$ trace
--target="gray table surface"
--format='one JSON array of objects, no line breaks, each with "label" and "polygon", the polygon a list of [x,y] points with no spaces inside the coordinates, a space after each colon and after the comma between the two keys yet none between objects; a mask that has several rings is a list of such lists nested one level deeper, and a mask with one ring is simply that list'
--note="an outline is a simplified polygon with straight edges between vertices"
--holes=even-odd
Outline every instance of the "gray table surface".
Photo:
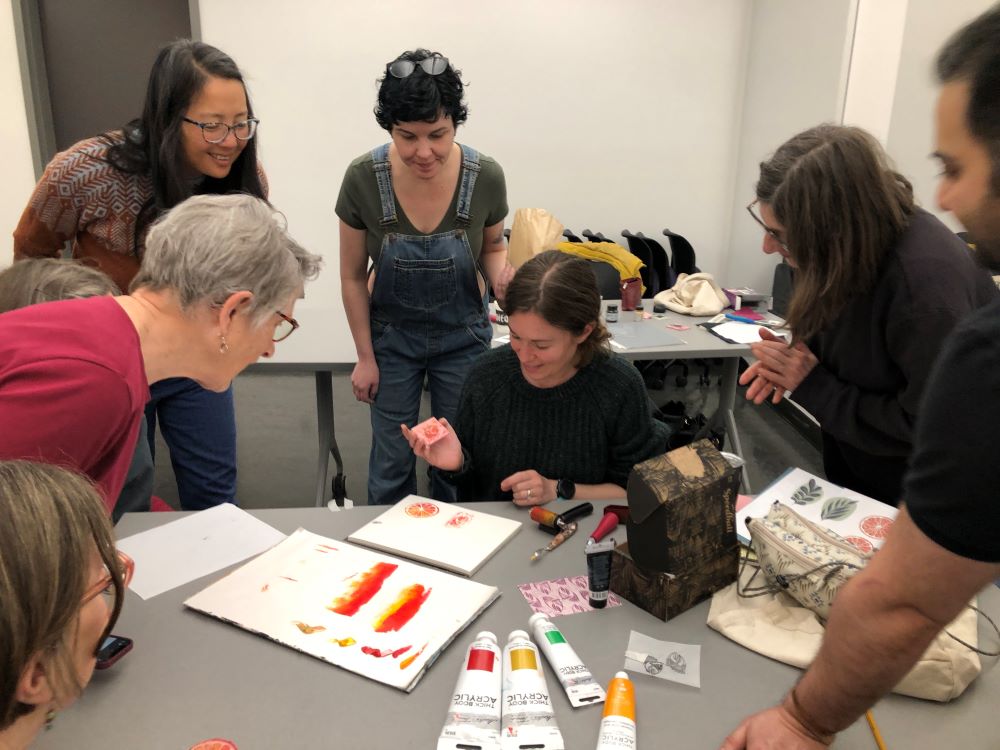
[{"label": "gray table surface", "polygon": [[[219,572],[144,602],[130,591],[116,632],[134,638],[136,648],[112,668],[96,674],[78,703],[58,716],[51,731],[41,733],[36,748],[156,748],[184,750],[199,740],[215,737],[231,738],[242,750],[312,748],[434,748],[467,645],[478,630],[492,630],[504,643],[510,630],[526,627],[531,611],[516,584],[585,573],[583,532],[533,565],[528,554],[551,538],[536,530],[524,511],[506,503],[480,503],[476,509],[525,520],[522,530],[479,571],[474,580],[498,586],[503,594],[447,648],[410,695],[356,675],[183,607],[182,601],[221,576]],[[630,629],[663,640],[702,645],[700,690],[635,674],[639,747],[673,749],[716,748],[744,716],[778,701],[799,672],[736,645],[705,626],[708,601],[665,623],[626,602],[620,607],[556,618],[557,625],[604,685],[622,666]],[[984,672],[958,701],[945,705],[890,695],[876,706],[875,715],[889,748],[984,748],[997,746],[996,711],[1000,703],[1000,678],[993,659],[984,659]],[[254,511],[254,515],[286,533],[301,527],[340,540],[383,510],[363,507],[337,513],[315,508]],[[558,722],[569,750],[595,747],[601,708],[572,708],[546,662],[544,666]],[[127,514],[117,527],[120,538],[179,517],[180,513]],[[871,750],[875,743],[863,719],[842,734],[835,747]],[[992,585],[980,598],[980,606],[995,619],[1000,616],[1000,594]],[[582,520],[581,531],[588,533],[597,523],[597,515]]]}]

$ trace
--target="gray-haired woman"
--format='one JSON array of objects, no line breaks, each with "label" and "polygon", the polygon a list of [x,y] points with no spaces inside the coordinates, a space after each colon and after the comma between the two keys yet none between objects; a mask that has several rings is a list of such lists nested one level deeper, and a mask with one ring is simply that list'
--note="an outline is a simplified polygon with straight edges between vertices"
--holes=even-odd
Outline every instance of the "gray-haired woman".
[{"label": "gray-haired woman", "polygon": [[101,490],[110,509],[121,488],[138,435],[138,417],[149,398],[149,385],[169,377],[188,377],[210,390],[224,391],[238,373],[261,356],[272,356],[274,344],[291,334],[298,325],[292,317],[295,300],[302,295],[304,282],[318,274],[321,259],[305,250],[287,234],[282,217],[264,201],[247,195],[204,196],[189,198],[164,215],[149,232],[142,269],[133,281],[130,295],[64,301],[24,308],[0,316],[0,423],[12,427],[0,431],[0,458],[23,458],[67,465],[89,475]]}]

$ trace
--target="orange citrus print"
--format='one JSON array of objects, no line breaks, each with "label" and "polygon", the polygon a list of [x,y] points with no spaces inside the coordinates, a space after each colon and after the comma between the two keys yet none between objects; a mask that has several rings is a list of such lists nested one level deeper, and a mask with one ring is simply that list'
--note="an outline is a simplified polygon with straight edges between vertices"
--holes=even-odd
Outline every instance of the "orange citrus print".
[{"label": "orange citrus print", "polygon": [[472,516],[465,512],[459,512],[454,515],[446,522],[446,526],[457,528],[463,526],[467,523],[472,520]]},{"label": "orange citrus print", "polygon": [[353,581],[349,584],[348,589],[343,595],[335,599],[327,609],[346,616],[352,616],[378,593],[384,582],[397,568],[397,564],[379,562],[366,571],[352,577]]},{"label": "orange citrus print", "polygon": [[893,523],[892,519],[885,516],[869,516],[861,520],[859,525],[862,532],[869,537],[879,540],[885,539],[889,529]]},{"label": "orange citrus print", "polygon": [[297,626],[302,633],[307,634],[312,634],[316,632],[321,632],[326,630],[325,626],[317,625],[318,626],[309,625],[300,621],[293,621],[293,624]]},{"label": "orange citrus print", "polygon": [[397,631],[407,624],[418,611],[431,593],[431,589],[426,589],[420,584],[414,584],[403,589],[395,601],[386,608],[376,620],[373,626],[375,632],[381,633]]},{"label": "orange citrus print", "polygon": [[417,652],[408,657],[400,662],[399,667],[401,670],[405,669],[411,665],[423,652],[426,648],[428,644],[426,642],[423,647]]},{"label": "orange citrus print", "polygon": [[874,547],[870,541],[862,537],[854,536],[849,536],[844,539],[857,548],[861,553],[866,554],[871,553],[874,549]]},{"label": "orange citrus print", "polygon": [[201,741],[189,749],[192,750],[238,750],[237,745],[229,740],[218,738]]},{"label": "orange citrus print", "polygon": [[434,516],[438,514],[439,510],[438,506],[433,503],[427,502],[414,502],[406,506],[405,513],[409,516],[416,518],[426,518]]}]

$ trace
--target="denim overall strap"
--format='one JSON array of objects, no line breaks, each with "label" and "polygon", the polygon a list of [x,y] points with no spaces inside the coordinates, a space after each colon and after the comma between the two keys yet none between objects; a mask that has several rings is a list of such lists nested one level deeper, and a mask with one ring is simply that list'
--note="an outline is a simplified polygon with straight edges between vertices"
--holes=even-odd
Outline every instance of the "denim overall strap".
[{"label": "denim overall strap", "polygon": [[378,186],[382,212],[382,217],[379,222],[380,227],[386,227],[398,222],[392,186],[390,164],[388,158],[389,144],[384,144],[370,151],[373,161],[373,170],[375,174]]},{"label": "denim overall strap", "polygon": [[462,164],[462,177],[457,206],[456,217],[456,227],[467,228],[471,222],[471,203],[476,180],[481,169],[479,155],[476,150],[464,145],[460,145],[463,157]]}]

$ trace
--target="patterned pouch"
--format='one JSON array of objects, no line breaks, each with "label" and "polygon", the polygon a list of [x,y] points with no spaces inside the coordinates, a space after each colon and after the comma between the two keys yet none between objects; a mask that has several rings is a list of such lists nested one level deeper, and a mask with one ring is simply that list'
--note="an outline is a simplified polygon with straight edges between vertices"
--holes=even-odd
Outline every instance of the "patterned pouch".
[{"label": "patterned pouch", "polygon": [[828,618],[830,605],[841,587],[866,564],[869,557],[837,534],[802,517],[786,505],[775,501],[765,518],[747,519],[753,549],[756,554],[759,566],[767,580],[767,585],[754,587],[751,579],[739,595],[747,596],[784,591],[824,621]]}]

